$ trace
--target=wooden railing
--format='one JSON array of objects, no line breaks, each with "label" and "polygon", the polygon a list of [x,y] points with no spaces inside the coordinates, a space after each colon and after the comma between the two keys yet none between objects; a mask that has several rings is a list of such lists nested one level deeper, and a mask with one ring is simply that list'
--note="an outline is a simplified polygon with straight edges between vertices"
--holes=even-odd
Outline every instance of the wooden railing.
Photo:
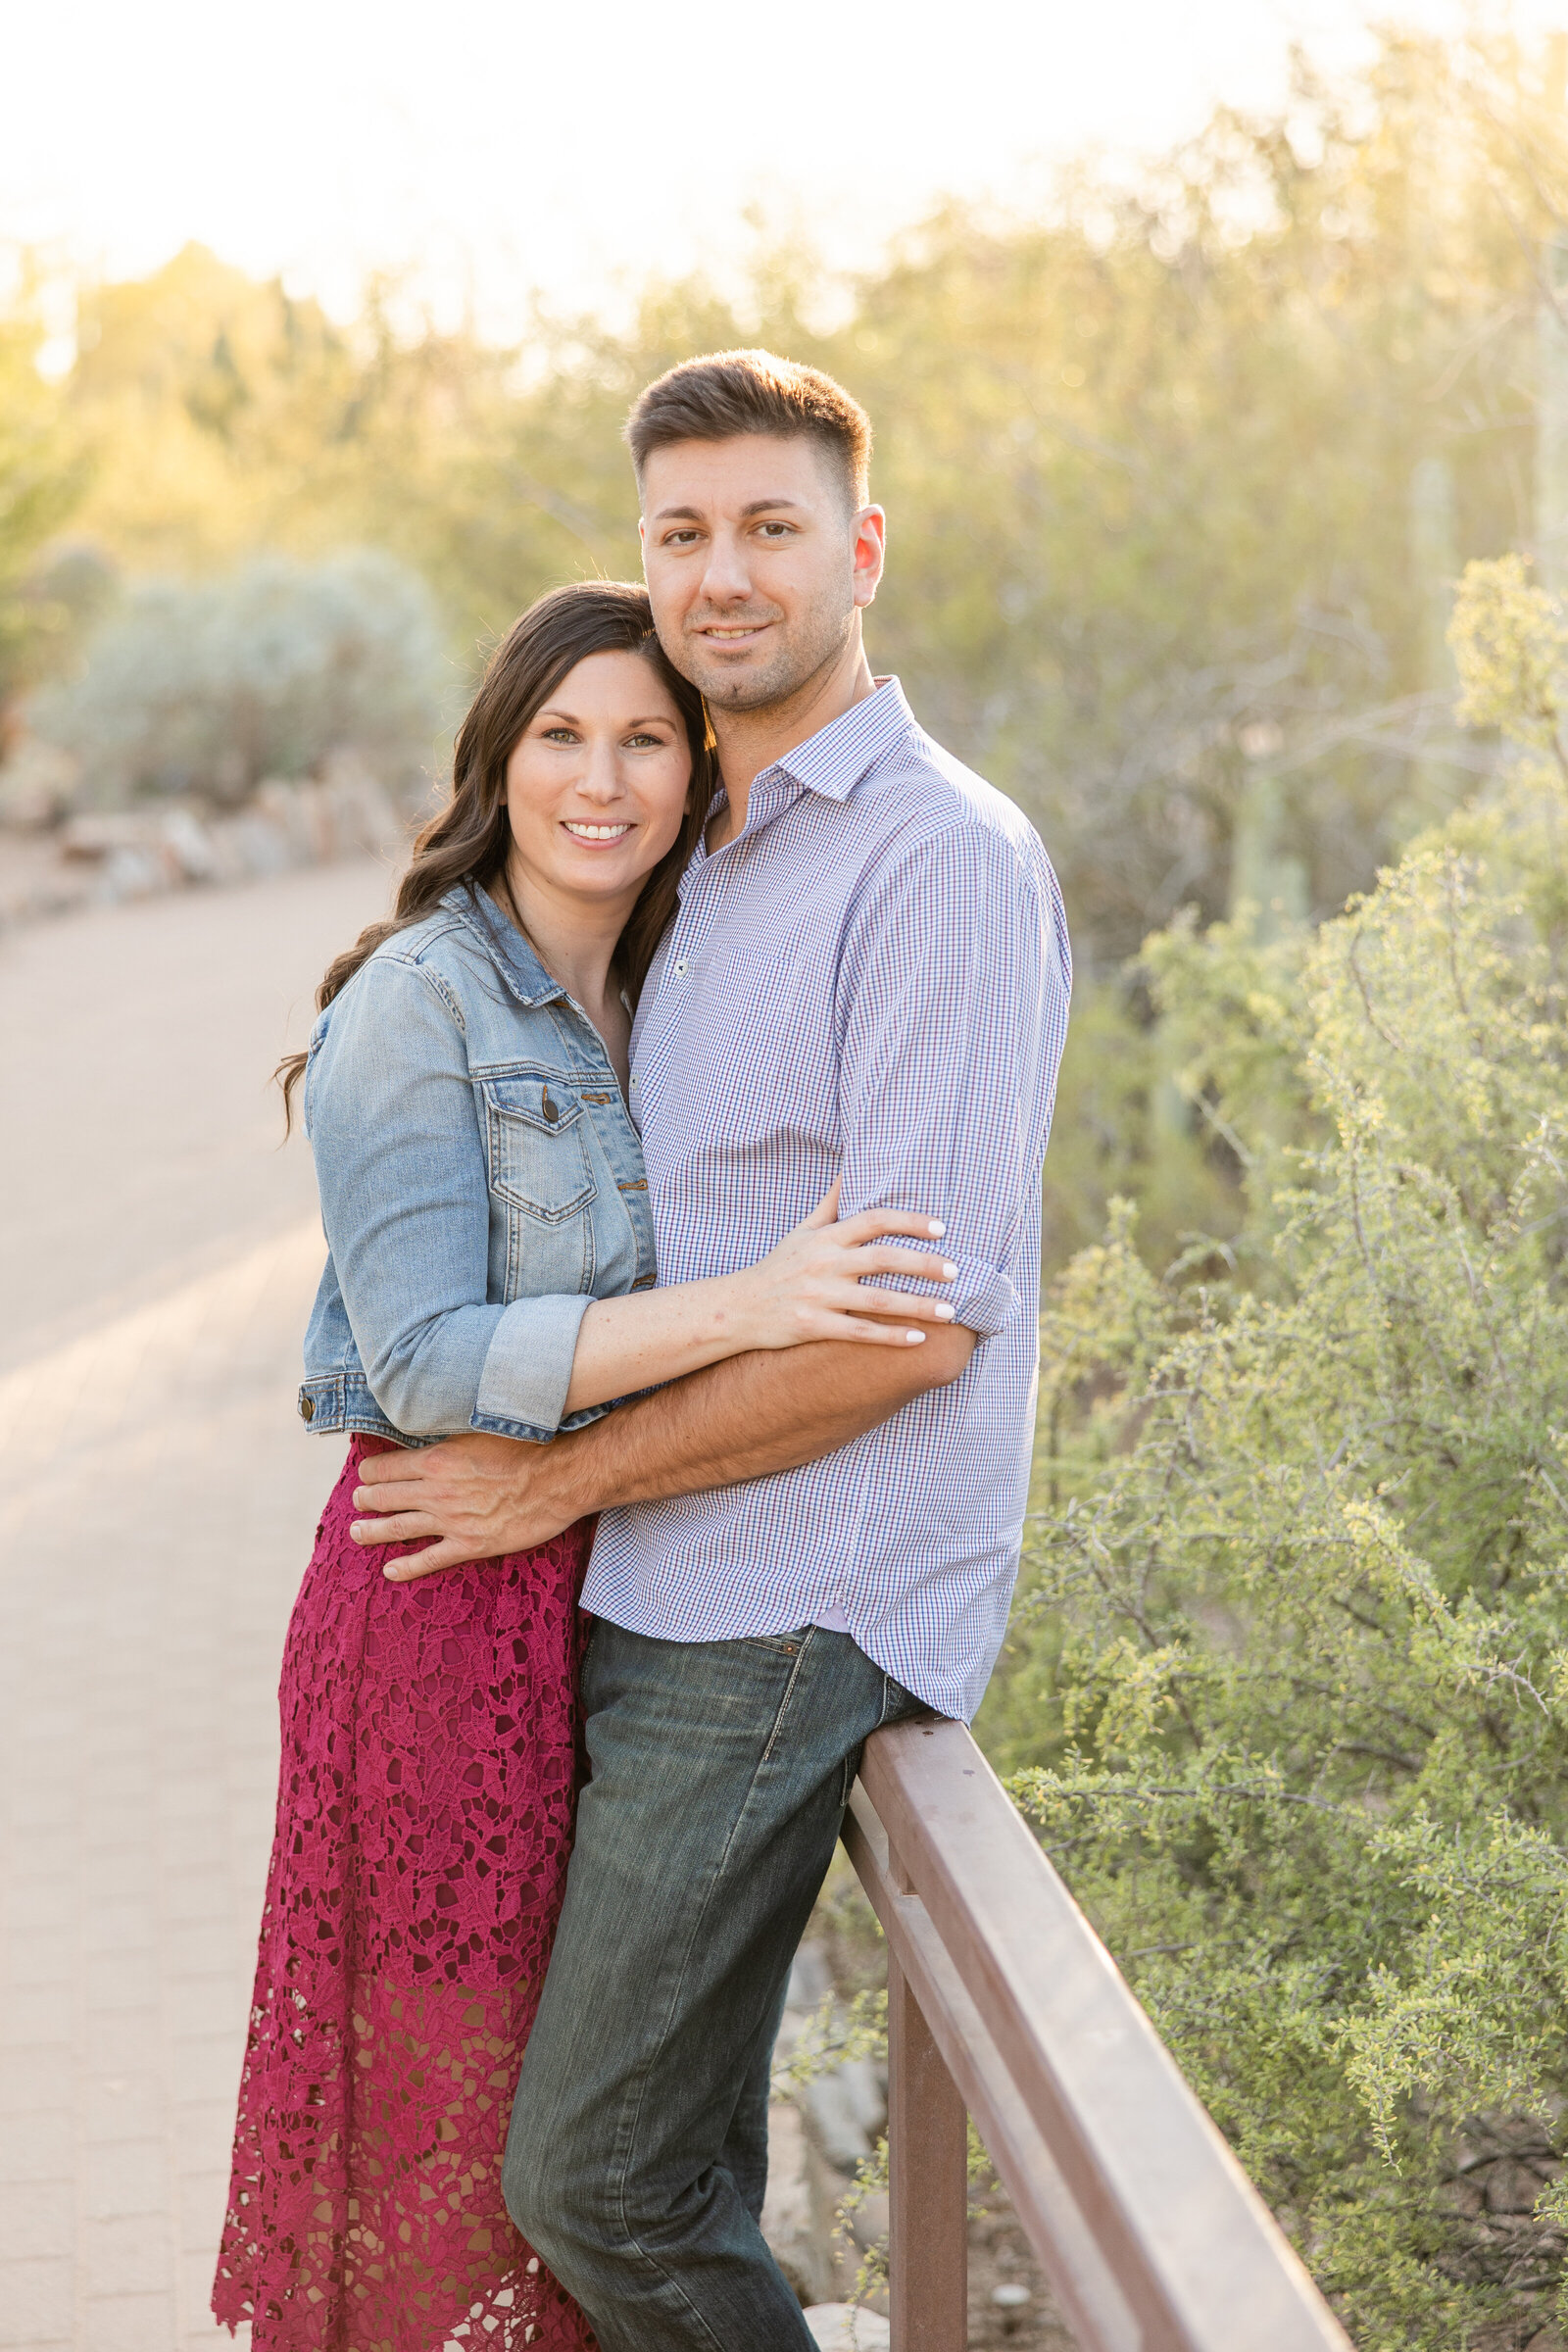
[{"label": "wooden railing", "polygon": [[889,1949],[890,2274],[893,2352],[961,2352],[966,2343],[966,2108],[1084,2352],[1349,2352],[1348,2338],[963,1726],[919,1720],[879,1733],[867,1744],[844,1840],[885,1932]]}]

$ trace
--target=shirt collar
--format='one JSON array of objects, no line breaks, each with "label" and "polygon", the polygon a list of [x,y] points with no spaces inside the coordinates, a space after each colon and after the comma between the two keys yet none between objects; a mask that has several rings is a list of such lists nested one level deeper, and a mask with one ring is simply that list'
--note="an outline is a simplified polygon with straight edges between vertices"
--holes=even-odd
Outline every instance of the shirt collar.
[{"label": "shirt collar", "polygon": [[511,994],[524,1006],[532,1007],[564,997],[564,989],[547,973],[528,942],[484,889],[476,884],[460,884],[443,896],[441,906],[457,915],[481,938]]},{"label": "shirt collar", "polygon": [[854,706],[777,761],[775,767],[806,789],[836,801],[844,802],[898,740],[914,729],[915,722],[897,676],[877,680],[874,694]]},{"label": "shirt collar", "polygon": [[[889,750],[918,727],[896,675],[877,679],[873,695],[853,707],[765,770],[754,781],[749,813],[757,808],[758,788],[766,779],[781,777],[830,800],[845,802]],[[682,890],[710,858],[705,840],[700,836],[681,878]]]}]

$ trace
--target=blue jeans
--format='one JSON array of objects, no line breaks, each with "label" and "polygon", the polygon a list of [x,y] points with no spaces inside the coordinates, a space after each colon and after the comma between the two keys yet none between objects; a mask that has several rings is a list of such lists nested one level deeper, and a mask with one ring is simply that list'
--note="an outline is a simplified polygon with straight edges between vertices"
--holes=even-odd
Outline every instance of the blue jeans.
[{"label": "blue jeans", "polygon": [[599,1622],[582,1676],[589,1762],[557,1942],[520,2075],[504,2167],[505,2199],[518,2227],[589,2315],[604,2352],[811,2352],[810,2331],[758,2227],[765,2183],[768,2073],[792,1958],[830,1861],[864,1739],[879,1726],[927,1711],[843,1634],[812,1628],[778,1636],[688,1644],[651,1639]]}]

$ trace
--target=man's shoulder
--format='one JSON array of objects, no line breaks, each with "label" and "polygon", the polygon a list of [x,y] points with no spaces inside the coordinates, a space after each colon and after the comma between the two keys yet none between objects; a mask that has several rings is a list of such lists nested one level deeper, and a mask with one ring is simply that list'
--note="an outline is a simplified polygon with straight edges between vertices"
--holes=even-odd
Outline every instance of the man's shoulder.
[{"label": "man's shoulder", "polygon": [[1053,891],[1054,879],[1042,839],[1019,805],[943,747],[916,725],[891,750],[864,780],[857,796],[866,823],[885,838],[888,853],[903,858],[917,854],[951,857],[956,863],[993,860],[999,854]]}]

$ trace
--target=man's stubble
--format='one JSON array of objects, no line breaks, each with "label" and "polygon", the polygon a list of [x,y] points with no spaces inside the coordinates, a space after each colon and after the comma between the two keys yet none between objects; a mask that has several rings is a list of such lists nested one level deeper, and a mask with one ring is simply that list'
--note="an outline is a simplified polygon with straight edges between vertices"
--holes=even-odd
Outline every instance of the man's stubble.
[{"label": "man's stubble", "polygon": [[752,712],[789,703],[844,655],[853,631],[857,609],[853,595],[847,588],[842,605],[829,608],[825,599],[811,610],[803,625],[778,644],[767,660],[754,668],[729,668],[707,655],[701,638],[684,634],[673,644],[660,632],[664,651],[674,666],[697,687],[710,706],[727,712]]}]

